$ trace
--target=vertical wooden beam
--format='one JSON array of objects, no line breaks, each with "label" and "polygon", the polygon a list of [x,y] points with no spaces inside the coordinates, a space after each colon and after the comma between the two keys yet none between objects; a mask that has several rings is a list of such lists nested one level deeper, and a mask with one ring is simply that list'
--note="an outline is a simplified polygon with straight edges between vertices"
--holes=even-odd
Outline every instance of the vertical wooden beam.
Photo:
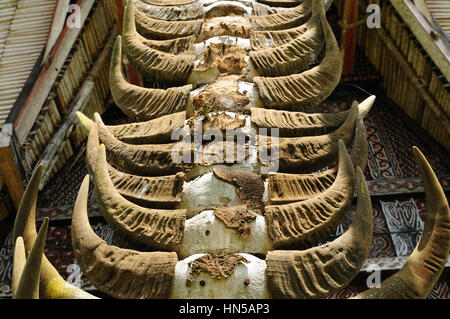
[{"label": "vertical wooden beam", "polygon": [[344,26],[349,25],[355,23],[357,19],[358,13],[358,0],[346,0],[344,6],[344,10],[342,19],[344,23],[341,36],[341,51],[343,62],[343,75],[353,74],[354,68],[355,52],[356,42],[355,29],[351,28],[349,29]]},{"label": "vertical wooden beam", "polygon": [[3,181],[6,185],[15,206],[16,210],[19,208],[20,202],[24,193],[24,187],[17,163],[13,143],[13,124],[4,124],[0,126],[0,173]]}]

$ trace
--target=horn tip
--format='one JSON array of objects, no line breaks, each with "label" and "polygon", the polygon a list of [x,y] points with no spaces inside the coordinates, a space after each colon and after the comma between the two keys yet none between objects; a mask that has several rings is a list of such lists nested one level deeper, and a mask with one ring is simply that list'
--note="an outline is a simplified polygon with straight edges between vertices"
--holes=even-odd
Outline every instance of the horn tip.
[{"label": "horn tip", "polygon": [[93,121],[86,116],[86,115],[81,112],[77,111],[76,114],[77,119],[80,125],[80,126],[85,133],[88,134],[92,126],[93,122]]},{"label": "horn tip", "polygon": [[369,97],[359,104],[359,111],[360,115],[364,118],[370,111],[375,102],[376,98],[376,96],[374,95],[369,96]]}]

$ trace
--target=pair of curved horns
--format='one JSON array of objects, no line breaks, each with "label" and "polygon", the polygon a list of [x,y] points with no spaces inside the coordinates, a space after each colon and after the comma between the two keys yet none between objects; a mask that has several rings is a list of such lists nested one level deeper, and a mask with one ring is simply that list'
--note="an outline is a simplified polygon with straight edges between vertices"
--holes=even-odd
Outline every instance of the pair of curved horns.
[{"label": "pair of curved horns", "polygon": [[310,18],[311,14],[311,0],[307,0],[293,8],[290,8],[277,13],[271,14],[264,16],[257,16],[251,17],[251,21],[257,29],[264,30],[276,30],[285,29],[293,27],[300,25],[304,23]]},{"label": "pair of curved horns", "polygon": [[[36,230],[36,204],[39,185],[43,170],[43,165],[41,164],[36,169],[26,189],[19,208],[14,225],[13,236],[14,243],[16,243],[18,237],[22,237],[25,250],[30,251],[34,245],[38,237]],[[48,260],[44,255],[42,259],[39,283],[39,297],[45,299],[91,299],[96,297],[66,282]]]},{"label": "pair of curved horns", "polygon": [[134,174],[142,176],[159,176],[173,174],[182,171],[182,164],[177,164],[172,161],[172,149],[177,143],[163,144],[153,144],[137,145],[125,143],[120,141],[111,134],[104,124],[99,114],[95,112],[94,116],[98,126],[98,130],[100,141],[106,146],[109,161],[117,168],[126,173]]},{"label": "pair of curved horns", "polygon": [[186,210],[183,209],[175,210],[153,209],[139,206],[125,199],[117,190],[112,183],[106,160],[106,152],[105,147],[102,143],[98,149],[97,159],[94,182],[95,188],[100,209],[104,217],[108,223],[114,230],[124,234],[133,241],[143,246],[160,250],[178,250],[183,236],[186,217]]},{"label": "pair of curved horns", "polygon": [[324,192],[315,197],[303,201],[282,205],[267,206],[265,209],[269,235],[273,242],[274,247],[289,247],[293,245],[297,245],[306,246],[320,240],[324,239],[333,228],[337,227],[350,205],[353,198],[354,190],[354,170],[352,161],[342,140],[339,140],[339,163],[337,176],[333,184]]},{"label": "pair of curved horns", "polygon": [[12,281],[12,293],[13,299],[39,299],[39,280],[42,261],[42,258],[44,254],[45,242],[47,237],[47,233],[49,220],[47,216],[44,221],[40,229],[36,239],[27,259],[25,249],[23,238],[19,236],[16,241],[14,252],[13,274]]},{"label": "pair of curved horns", "polygon": [[316,61],[318,55],[323,45],[323,32],[318,15],[313,15],[313,20],[308,29],[300,36],[285,44],[271,48],[267,48],[250,52],[249,56],[251,65],[256,71],[258,75],[270,77],[283,76],[296,73],[303,71]]},{"label": "pair of curved horns", "polygon": [[369,253],[373,229],[372,207],[368,190],[363,175],[362,170],[358,167],[356,171],[357,180],[358,200],[355,217],[351,226],[342,236],[333,241],[320,246],[301,251],[277,251],[269,252],[266,256],[268,285],[273,297],[278,298],[321,298],[329,296],[333,293],[347,286],[358,273]]},{"label": "pair of curved horns", "polygon": [[193,3],[162,6],[145,3],[141,0],[136,0],[134,3],[137,9],[141,11],[148,16],[152,18],[169,21],[181,21],[192,20],[202,18],[204,14],[203,9],[203,3],[199,1]]},{"label": "pair of curved horns", "polygon": [[146,121],[166,115],[183,111],[189,106],[191,102],[190,93],[193,85],[188,85],[170,88],[166,90],[145,88],[130,84],[125,78],[122,71],[122,47],[121,36],[117,36],[115,45],[112,56],[110,70],[110,83],[112,96],[117,106],[130,118],[136,121]]},{"label": "pair of curved horns", "polygon": [[[190,20],[186,21],[166,21],[161,19],[153,18],[138,10],[133,10],[136,24],[136,28],[139,33],[146,38],[151,39],[158,39],[163,40],[168,39],[172,39],[194,35],[198,36],[202,29],[203,23],[203,19]],[[128,0],[128,4],[134,7],[133,0]]]},{"label": "pair of curved horns", "polygon": [[279,157],[279,170],[282,172],[305,172],[317,170],[329,165],[335,162],[338,156],[338,140],[342,140],[346,145],[350,145],[354,138],[355,128],[358,116],[358,105],[354,104],[349,112],[345,121],[338,129],[331,133],[318,136],[309,136],[289,138],[278,138],[278,143],[274,148],[271,144],[267,149],[271,152],[278,147]]},{"label": "pair of curved horns", "polygon": [[[284,45],[300,37],[314,24],[321,23],[317,21],[317,14],[315,14],[306,22],[297,26],[288,29],[276,30],[253,30],[251,33],[251,45],[253,50],[257,50],[270,47],[274,48],[278,46]],[[324,6],[327,11],[332,4],[332,0],[325,0]]]},{"label": "pair of curved horns", "polygon": [[87,202],[89,187],[89,174],[84,179],[79,192],[74,209],[72,221],[72,239],[75,256],[88,280],[99,290],[116,298],[168,298],[170,291],[177,261],[177,253],[161,252],[148,252],[142,253],[109,245],[98,237],[91,229],[87,213]]},{"label": "pair of curved horns", "polygon": [[[279,128],[279,136],[284,137],[289,137],[315,135],[328,133],[342,125],[348,116],[350,110],[336,113],[318,113],[314,114],[299,112],[282,111],[269,109],[257,108],[250,108],[252,123],[261,128]],[[358,104],[358,114],[363,118],[366,116],[375,102],[376,96],[373,95]]]},{"label": "pair of curved horns", "polygon": [[196,2],[196,0],[141,0],[146,3],[157,6],[170,6],[183,5],[192,4]]},{"label": "pair of curved horns", "polygon": [[[176,113],[156,118],[156,119],[138,123],[134,123],[110,126],[106,126],[106,129],[116,138],[124,143],[135,144],[167,143],[171,141],[171,136],[173,131],[184,126],[186,118],[186,112],[180,112]],[[76,115],[79,123],[84,133],[88,135],[93,125],[94,121],[90,119],[81,112],[77,112]]]},{"label": "pair of curved horns", "polygon": [[259,96],[264,106],[268,108],[281,109],[291,109],[300,111],[308,109],[317,105],[326,99],[334,90],[339,83],[342,71],[342,61],[339,46],[328,22],[326,18],[322,0],[313,0],[314,10],[319,13],[324,35],[326,48],[326,53],[324,58],[318,66],[303,72],[286,76],[276,77],[254,77],[254,82],[258,89]]},{"label": "pair of curved horns", "polygon": [[[112,182],[114,186],[121,195],[134,203],[151,208],[174,208],[180,203],[183,184],[185,174],[181,172],[175,175],[152,177],[148,177],[129,174],[119,171],[107,163],[106,165]],[[99,144],[98,123],[93,123],[89,133],[86,154],[86,163],[89,175],[95,175]]]},{"label": "pair of curved horns", "polygon": [[[337,173],[337,168],[333,168],[326,171],[314,174],[286,174],[278,173],[269,175],[268,179],[269,189],[269,200],[271,204],[284,204],[294,202],[302,201],[318,195],[326,191],[334,183]],[[357,121],[355,135],[350,155],[354,167],[360,167],[363,171],[366,166],[368,158],[368,147],[366,131],[364,124],[361,118]]]},{"label": "pair of curved horns", "polygon": [[134,5],[132,0],[129,0],[125,10],[123,25],[123,45],[130,62],[137,71],[141,72],[146,79],[172,84],[185,84],[194,67],[195,55],[174,55],[155,50],[143,44],[137,35],[134,11]]}]

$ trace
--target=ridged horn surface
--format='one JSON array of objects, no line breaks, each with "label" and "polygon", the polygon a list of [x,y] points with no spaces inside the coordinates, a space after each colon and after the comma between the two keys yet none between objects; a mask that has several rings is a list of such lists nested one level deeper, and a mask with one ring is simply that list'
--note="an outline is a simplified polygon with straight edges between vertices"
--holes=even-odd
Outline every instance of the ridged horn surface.
[{"label": "ridged horn surface", "polygon": [[[39,299],[39,285],[40,271],[43,257],[44,253],[45,244],[46,242],[49,219],[47,216],[42,224],[37,237],[30,252],[29,253],[17,286],[17,289],[13,295],[13,299]],[[24,249],[23,245],[20,249]]]},{"label": "ridged horn surface", "polygon": [[281,205],[266,206],[265,210],[269,236],[273,240],[274,248],[285,247],[297,244],[304,246],[322,240],[340,223],[343,216],[348,209],[353,198],[354,178],[354,169],[350,157],[344,144],[341,139],[339,142],[339,164],[337,176],[333,184],[324,192],[317,196],[304,201]]},{"label": "ridged horn surface", "polygon": [[315,135],[328,133],[336,129],[343,124],[348,115],[349,111],[333,113],[321,113],[313,114],[298,112],[281,111],[261,108],[251,108],[251,122],[261,128],[279,128],[279,137],[291,137]]},{"label": "ridged horn surface", "polygon": [[289,42],[273,48],[268,48],[250,52],[249,56],[251,64],[259,75],[268,77],[283,76],[301,72],[306,69],[317,60],[317,56],[322,48],[324,40],[319,16],[315,13],[313,13],[312,21],[309,25],[308,29],[301,35]]},{"label": "ridged horn surface", "polygon": [[265,31],[261,30],[253,30],[250,38],[251,46],[252,50],[259,50],[269,48],[274,48],[278,46],[284,45],[298,38],[304,34],[310,27],[310,19],[309,21],[297,27],[287,29],[283,30]]},{"label": "ridged horn surface", "polygon": [[269,175],[268,181],[269,189],[269,201],[271,205],[279,205],[294,202],[303,201],[316,196],[326,191],[335,181],[337,170],[335,168],[316,174],[286,174],[278,173]]},{"label": "ridged horn surface", "polygon": [[176,173],[182,170],[182,166],[173,162],[171,150],[176,143],[166,144],[155,144],[135,145],[122,142],[115,138],[107,129],[103,123],[100,116],[96,113],[95,120],[99,123],[98,127],[99,139],[106,147],[109,162],[118,169],[123,172],[143,176],[158,176]]},{"label": "ridged horn surface", "polygon": [[[315,135],[328,133],[342,125],[351,110],[333,113],[320,113],[314,114],[299,112],[294,112],[257,108],[250,108],[252,123],[261,128],[279,128],[279,137],[289,137]],[[371,96],[359,104],[358,108],[359,108],[358,112],[362,119],[369,111],[375,100],[375,96]],[[363,166],[359,165],[354,165],[357,166]]]},{"label": "ridged horn surface", "polygon": [[[145,177],[124,173],[107,164],[110,177],[114,186],[120,194],[128,200],[134,203],[145,207],[154,208],[175,208],[181,201],[181,194],[183,189],[184,177],[184,173],[179,173],[175,175],[156,177]],[[94,123],[88,137],[86,156],[87,169],[89,174],[94,175],[96,166],[99,143],[98,134],[98,123]]]},{"label": "ridged horn surface", "polygon": [[286,10],[286,8],[280,7],[272,7],[258,2],[254,2],[252,3],[253,11],[253,16],[264,16],[272,14],[275,14]]},{"label": "ridged horn surface", "polygon": [[274,251],[267,254],[266,261],[267,267],[266,272],[268,280],[268,287],[274,298],[324,298],[347,286],[359,272],[370,251],[373,224],[372,211],[369,193],[361,170],[357,168],[358,202],[354,219],[350,228],[339,238],[323,245],[302,251]]},{"label": "ridged horn surface", "polygon": [[[179,112],[176,113],[160,117],[156,119],[144,122],[110,126],[106,126],[107,130],[117,139],[125,143],[135,144],[167,143],[171,141],[171,135],[173,131],[184,126],[186,118],[186,112]],[[81,112],[76,113],[80,125],[85,133],[89,134],[91,128],[94,122]]]},{"label": "ridged horn surface", "polygon": [[151,5],[160,6],[171,6],[186,5],[195,3],[198,0],[142,0],[143,2]]},{"label": "ridged horn surface", "polygon": [[195,36],[190,36],[173,39],[165,40],[154,40],[148,39],[138,34],[137,35],[141,42],[148,47],[156,50],[175,55],[180,54],[193,54],[194,50]]},{"label": "ridged horn surface", "polygon": [[357,117],[356,124],[354,140],[352,144],[352,149],[350,154],[354,167],[360,167],[364,171],[366,167],[368,159],[368,149],[367,134],[367,130],[362,117],[359,114]]},{"label": "ridged horn surface", "polygon": [[[309,20],[304,23],[294,27],[288,29],[278,30],[252,30],[250,39],[251,43],[252,50],[257,50],[265,48],[274,48],[288,43],[296,39],[301,36],[310,28],[311,28],[313,23],[317,23],[317,20],[313,15]],[[326,11],[331,5],[333,0],[329,0],[324,3]]]},{"label": "ridged horn surface", "polygon": [[[334,183],[337,172],[337,168],[333,168],[326,171],[314,174],[281,174],[283,173],[270,174],[268,178],[269,196],[269,201],[271,205],[276,205],[306,200],[312,197],[317,196],[325,191]],[[364,170],[367,163],[368,155],[368,146],[365,126],[361,118],[359,119],[356,126],[355,135],[350,154],[354,168],[359,167]]]},{"label": "ridged horn surface", "polygon": [[83,273],[92,284],[99,290],[115,298],[130,298],[134,299],[155,298],[169,298],[177,258],[176,252],[139,252],[127,249],[123,249],[109,245],[98,237],[93,231],[90,226],[87,211],[87,201],[89,186],[89,174],[84,179],[77,198],[72,219],[72,240],[75,256]]},{"label": "ridged horn surface", "polygon": [[319,65],[304,72],[281,77],[254,77],[253,81],[257,86],[260,98],[265,107],[279,109],[289,109],[301,111],[317,105],[328,97],[333,91],[340,81],[342,70],[342,61],[340,51],[336,39],[326,18],[322,0],[313,0],[314,5],[319,7],[321,24],[323,29],[326,47],[326,53],[324,58]]},{"label": "ridged horn surface", "polygon": [[[338,154],[338,140],[342,139],[345,145],[350,145],[354,138],[356,117],[358,112],[358,106],[354,104],[344,123],[335,131],[328,134],[317,136],[309,136],[293,138],[278,138],[279,168],[280,172],[306,172],[320,169],[333,163],[337,160]],[[268,152],[272,152],[273,146],[267,146]]]},{"label": "ridged horn surface", "polygon": [[[13,236],[14,243],[18,237],[22,237],[24,242],[25,250],[30,252],[37,238],[36,225],[36,204],[39,185],[43,169],[42,163],[36,169],[32,176],[26,189],[19,208],[14,225]],[[39,296],[43,299],[90,299],[96,297],[68,283],[60,276],[58,272],[44,255],[42,259],[39,286]]]},{"label": "ridged horn surface", "polygon": [[427,212],[427,216],[423,232],[417,245],[401,270],[382,282],[379,288],[373,288],[357,295],[356,298],[361,299],[414,299],[418,298],[423,299],[427,297],[443,272],[449,254],[450,246],[450,211],[446,196],[432,168],[422,153],[417,147],[413,147],[413,151],[416,157],[423,180],[426,194]]},{"label": "ridged horn surface", "polygon": [[170,114],[186,110],[186,109],[191,102],[190,97],[190,92],[193,85],[188,85],[170,88],[166,90],[145,88],[130,84],[124,77],[122,69],[122,45],[121,38],[119,35],[116,40],[115,46],[113,51],[110,69],[110,84],[112,96],[117,106],[130,118],[136,121],[146,121]]},{"label": "ridged horn surface", "polygon": [[149,4],[144,2],[140,0],[135,0],[134,3],[136,8],[148,16],[157,19],[169,21],[182,21],[198,19],[203,17],[203,3],[199,1],[194,3],[165,6],[161,6]]},{"label": "ridged horn surface", "polygon": [[[137,32],[146,38],[151,39],[160,40],[173,39],[193,35],[199,35],[202,29],[203,23],[203,19],[199,19],[186,21],[168,21],[152,18],[143,13],[138,10],[134,10],[134,14]],[[131,2],[131,4],[134,9],[134,5]]]},{"label": "ridged horn surface", "polygon": [[277,13],[264,16],[255,16],[251,17],[251,21],[254,26],[258,29],[263,30],[279,30],[294,27],[300,25],[304,23],[310,18],[311,14],[311,0],[307,0],[296,7],[287,9]]},{"label": "ridged horn surface", "polygon": [[277,7],[291,7],[296,6],[306,1],[304,0],[257,0],[257,2],[265,4],[270,6]]},{"label": "ridged horn surface", "polygon": [[182,240],[186,216],[186,210],[168,210],[144,208],[133,203],[121,196],[112,183],[108,170],[105,148],[103,144],[98,149],[97,161],[94,182],[98,203],[102,214],[112,228],[125,236],[135,242],[143,245],[148,248],[160,250],[178,250]]},{"label": "ridged horn surface", "polygon": [[142,43],[136,32],[136,25],[134,17],[134,9],[133,0],[129,0],[125,10],[123,26],[123,43],[124,49],[130,62],[136,70],[140,72],[146,79],[156,81],[173,84],[185,84],[189,76],[193,69],[195,57],[192,55],[174,55],[155,50]]}]

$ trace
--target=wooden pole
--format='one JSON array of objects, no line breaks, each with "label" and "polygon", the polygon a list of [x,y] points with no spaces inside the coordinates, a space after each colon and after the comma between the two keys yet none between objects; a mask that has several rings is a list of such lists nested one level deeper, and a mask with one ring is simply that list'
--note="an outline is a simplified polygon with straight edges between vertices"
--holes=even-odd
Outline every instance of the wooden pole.
[{"label": "wooden pole", "polygon": [[114,29],[109,37],[107,43],[101,52],[90,72],[83,83],[78,93],[68,114],[67,114],[63,123],[51,140],[47,146],[37,166],[41,163],[44,164],[44,171],[41,179],[40,190],[44,187],[48,180],[54,165],[54,160],[57,156],[67,136],[70,129],[76,123],[76,112],[84,109],[90,98],[92,90],[94,89],[96,80],[105,63],[109,60],[117,34],[115,27]]},{"label": "wooden pole", "polygon": [[24,187],[20,173],[16,163],[16,158],[14,150],[12,135],[13,136],[13,124],[4,124],[0,126],[0,174],[3,181],[6,185],[9,193],[13,201],[15,209],[18,210],[24,191]]},{"label": "wooden pole", "polygon": [[42,64],[44,64],[49,56],[51,51],[56,43],[64,27],[66,20],[66,16],[69,8],[70,0],[58,0],[56,6],[54,15],[46,47],[42,61]]},{"label": "wooden pole", "polygon": [[96,0],[83,0],[76,3],[80,5],[81,17],[81,28],[70,28],[66,25],[60,38],[50,56],[52,60],[48,68],[44,68],[37,80],[14,125],[19,144],[22,145],[33,126],[52,88],[54,83],[60,72],[74,44],[77,39],[93,5]]},{"label": "wooden pole", "polygon": [[[343,27],[342,29],[341,44],[341,51],[343,62],[343,75],[353,74],[354,65],[355,53],[356,42],[355,35],[355,29],[351,28]],[[356,22],[357,18],[358,0],[346,0],[344,6],[344,11],[343,18],[344,25],[350,25]]]}]

